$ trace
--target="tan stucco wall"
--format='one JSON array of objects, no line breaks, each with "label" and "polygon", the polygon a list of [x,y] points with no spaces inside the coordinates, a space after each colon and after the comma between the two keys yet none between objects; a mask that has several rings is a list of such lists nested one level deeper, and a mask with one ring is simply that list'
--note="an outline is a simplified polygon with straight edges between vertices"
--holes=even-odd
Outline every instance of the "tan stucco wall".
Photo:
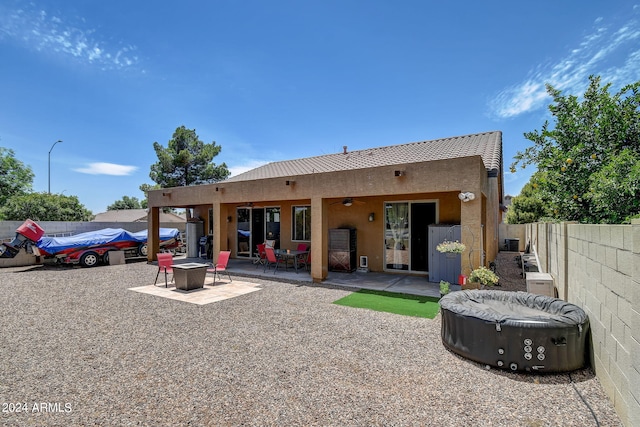
[{"label": "tan stucco wall", "polygon": [[[486,185],[486,171],[479,155],[464,158],[346,171],[312,174],[293,177],[274,178],[255,181],[230,182],[150,191],[148,195],[149,206],[193,207],[198,205],[211,204],[215,201],[226,203],[263,202],[277,200],[309,199],[313,197],[331,198],[373,196],[384,194],[390,195],[456,191],[480,191],[481,187]],[[394,176],[394,170],[403,170],[406,175],[399,177]],[[286,180],[293,181],[291,185],[285,185]]]}]

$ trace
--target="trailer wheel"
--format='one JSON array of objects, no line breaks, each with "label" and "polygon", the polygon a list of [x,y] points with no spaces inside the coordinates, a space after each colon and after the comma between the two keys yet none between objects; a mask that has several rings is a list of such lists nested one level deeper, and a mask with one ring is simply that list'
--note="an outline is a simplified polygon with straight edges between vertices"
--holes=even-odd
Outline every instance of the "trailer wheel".
[{"label": "trailer wheel", "polygon": [[81,257],[79,261],[81,266],[84,267],[93,267],[97,265],[99,261],[99,255],[95,252],[85,252]]},{"label": "trailer wheel", "polygon": [[146,257],[148,254],[148,247],[147,243],[142,243],[138,248],[138,252],[140,256],[142,256]]}]

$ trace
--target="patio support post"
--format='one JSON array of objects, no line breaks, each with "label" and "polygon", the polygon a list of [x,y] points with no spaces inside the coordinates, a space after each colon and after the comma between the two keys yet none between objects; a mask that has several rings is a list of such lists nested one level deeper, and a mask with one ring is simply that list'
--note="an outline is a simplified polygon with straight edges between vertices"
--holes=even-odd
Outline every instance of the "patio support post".
[{"label": "patio support post", "polygon": [[149,262],[157,260],[157,254],[159,251],[159,244],[160,236],[159,232],[160,224],[160,207],[151,207],[148,214],[147,247],[148,251],[147,258]]},{"label": "patio support post", "polygon": [[311,204],[311,276],[314,282],[320,282],[326,279],[328,274],[328,201],[320,197],[311,197]]},{"label": "patio support post", "polygon": [[227,250],[227,224],[226,219],[223,221],[222,210],[222,206],[220,202],[213,202],[212,207],[213,224],[212,231],[213,229],[212,250],[213,258],[217,260],[217,255],[222,250]]}]

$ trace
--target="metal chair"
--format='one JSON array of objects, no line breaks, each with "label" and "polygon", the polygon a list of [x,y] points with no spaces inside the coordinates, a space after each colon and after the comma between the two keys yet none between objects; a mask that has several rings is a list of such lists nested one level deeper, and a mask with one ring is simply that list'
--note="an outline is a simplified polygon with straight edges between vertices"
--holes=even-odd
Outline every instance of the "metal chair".
[{"label": "metal chair", "polygon": [[255,261],[256,266],[260,265],[264,265],[266,258],[266,254],[265,249],[266,245],[263,243],[264,244],[259,244],[257,245],[258,257]]},{"label": "metal chair", "polygon": [[165,275],[165,287],[168,287],[168,274],[170,273],[172,274],[171,283],[174,280],[172,267],[173,263],[173,255],[170,253],[158,253],[157,256],[158,267],[158,271],[154,283],[154,287],[157,283],[157,280],[161,271],[163,271]]},{"label": "metal chair", "polygon": [[285,269],[287,266],[287,260],[276,256],[274,249],[268,246],[265,248],[266,258],[263,272],[266,272],[266,270],[271,268],[271,266],[275,266],[274,273],[275,274],[279,264],[285,264]]},{"label": "metal chair", "polygon": [[212,267],[207,269],[207,273],[213,273],[213,283],[215,286],[216,276],[221,272],[226,272],[231,283],[232,281],[229,271],[228,272],[227,267],[230,255],[230,251],[220,251],[219,253],[217,262],[214,265],[212,262]]},{"label": "metal chair", "polygon": [[304,266],[307,271],[309,271],[311,263],[311,250],[308,250],[308,252],[298,259],[298,265],[300,266]]}]

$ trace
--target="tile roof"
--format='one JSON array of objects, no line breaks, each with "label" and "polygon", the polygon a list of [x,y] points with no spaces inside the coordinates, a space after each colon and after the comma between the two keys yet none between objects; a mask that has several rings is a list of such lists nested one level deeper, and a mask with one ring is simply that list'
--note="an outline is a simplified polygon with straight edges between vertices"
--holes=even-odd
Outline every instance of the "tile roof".
[{"label": "tile roof", "polygon": [[490,132],[403,144],[344,152],[305,158],[272,162],[230,178],[226,182],[244,181],[330,172],[431,161],[465,157],[477,155],[481,156],[487,170],[491,174],[500,173],[502,165],[502,134],[500,130]]}]

